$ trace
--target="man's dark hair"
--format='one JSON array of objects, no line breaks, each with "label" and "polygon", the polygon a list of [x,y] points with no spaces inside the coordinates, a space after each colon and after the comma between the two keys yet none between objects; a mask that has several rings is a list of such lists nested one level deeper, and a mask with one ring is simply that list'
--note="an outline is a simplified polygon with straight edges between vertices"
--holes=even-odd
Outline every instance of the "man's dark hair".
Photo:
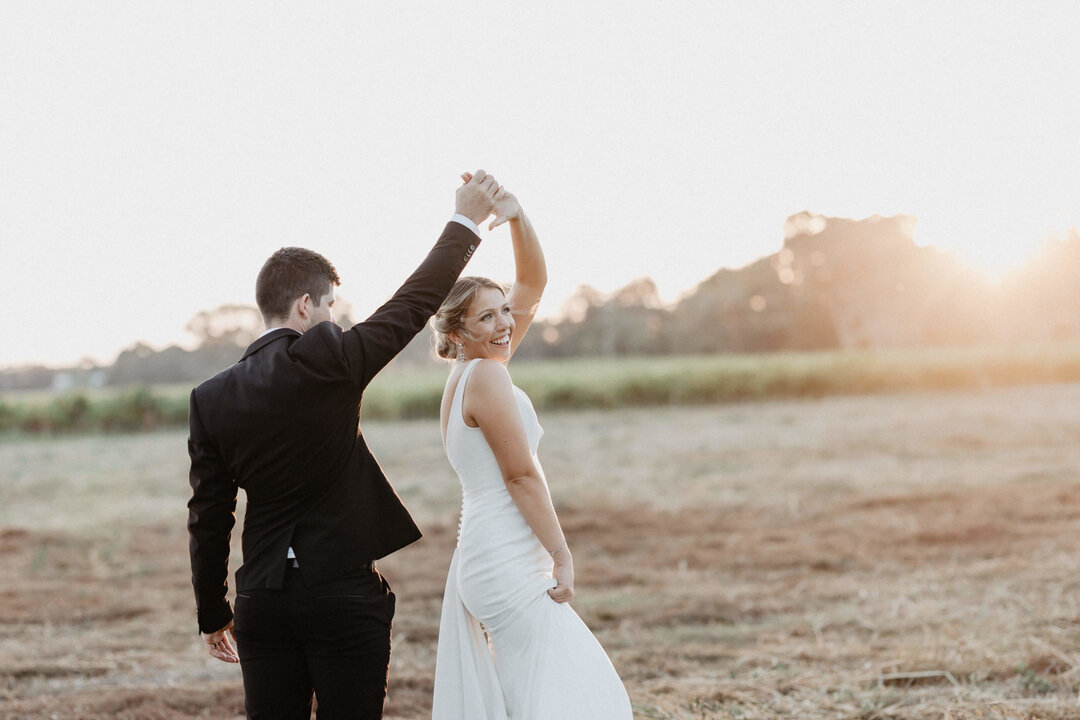
[{"label": "man's dark hair", "polygon": [[275,252],[262,266],[256,281],[256,302],[265,320],[288,318],[293,301],[305,294],[309,294],[317,307],[322,297],[331,290],[331,284],[340,286],[340,279],[334,266],[323,255],[307,249],[295,247],[284,247]]}]

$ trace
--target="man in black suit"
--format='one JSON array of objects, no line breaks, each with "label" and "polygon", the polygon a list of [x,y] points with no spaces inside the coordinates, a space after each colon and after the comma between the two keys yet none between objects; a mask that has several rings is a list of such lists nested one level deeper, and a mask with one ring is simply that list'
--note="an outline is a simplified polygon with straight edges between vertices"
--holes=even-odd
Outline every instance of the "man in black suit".
[{"label": "man in black suit", "polygon": [[[195,388],[190,397],[190,459],[189,543],[199,626],[210,655],[223,661],[241,663],[248,718],[310,718],[313,693],[317,699],[319,719],[381,717],[386,685],[395,597],[374,566],[374,561],[420,538],[420,533],[364,442],[359,426],[358,408],[366,385],[419,332],[444,299],[478,245],[477,225],[491,214],[498,186],[493,177],[479,170],[456,194],[456,213],[427,257],[390,300],[364,321],[344,332],[332,322],[333,288],[340,282],[334,267],[322,255],[299,248],[283,248],[269,258],[257,277],[256,298],[268,329],[234,365]],[[239,487],[246,491],[247,507],[242,536],[243,564],[236,573],[236,617],[227,599],[229,544]]]}]

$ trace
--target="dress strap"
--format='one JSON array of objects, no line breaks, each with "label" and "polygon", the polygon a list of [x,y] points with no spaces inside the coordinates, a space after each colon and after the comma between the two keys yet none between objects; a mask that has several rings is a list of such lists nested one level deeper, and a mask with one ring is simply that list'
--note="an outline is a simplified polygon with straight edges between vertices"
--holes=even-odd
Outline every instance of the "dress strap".
[{"label": "dress strap", "polygon": [[464,424],[464,419],[462,415],[462,410],[463,396],[466,382],[469,376],[476,364],[481,358],[469,360],[458,381],[452,403],[450,415],[451,422],[455,417]]}]

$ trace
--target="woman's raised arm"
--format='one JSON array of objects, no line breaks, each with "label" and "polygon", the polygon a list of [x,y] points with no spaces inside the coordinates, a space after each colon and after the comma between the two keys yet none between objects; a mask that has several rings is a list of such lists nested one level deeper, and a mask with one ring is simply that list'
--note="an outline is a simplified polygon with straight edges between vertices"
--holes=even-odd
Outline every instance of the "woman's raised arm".
[{"label": "woman's raised arm", "polygon": [[[489,230],[509,221],[515,262],[515,281],[508,299],[515,322],[515,330],[511,338],[510,357],[514,353],[527,332],[537,311],[538,305],[547,283],[546,261],[536,232],[516,197],[501,186],[494,196],[494,218],[489,225]],[[466,183],[471,179],[471,174],[466,173],[461,176]]]},{"label": "woman's raised arm", "polygon": [[511,341],[511,357],[524,337],[535,315],[547,281],[546,261],[537,235],[529,219],[513,194],[501,189],[495,195],[495,210],[496,218],[492,225],[499,224],[505,214],[510,225],[515,261],[515,281],[510,293],[509,300],[516,326]]}]

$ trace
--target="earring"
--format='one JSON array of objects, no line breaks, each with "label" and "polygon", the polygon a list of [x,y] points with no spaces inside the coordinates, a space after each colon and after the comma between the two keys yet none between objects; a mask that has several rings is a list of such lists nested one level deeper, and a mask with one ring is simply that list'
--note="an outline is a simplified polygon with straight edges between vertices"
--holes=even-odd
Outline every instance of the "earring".
[{"label": "earring", "polygon": [[462,343],[458,342],[457,345],[458,353],[457,360],[464,362],[466,359]]}]

